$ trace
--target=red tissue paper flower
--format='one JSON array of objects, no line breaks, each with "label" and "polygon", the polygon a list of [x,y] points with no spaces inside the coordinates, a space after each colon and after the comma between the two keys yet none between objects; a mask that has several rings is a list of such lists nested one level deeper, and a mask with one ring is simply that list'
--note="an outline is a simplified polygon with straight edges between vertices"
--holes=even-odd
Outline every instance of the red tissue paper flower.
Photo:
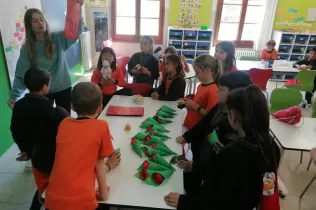
[{"label": "red tissue paper flower", "polygon": [[147,129],[148,130],[152,130],[153,126],[154,125],[150,125]]},{"label": "red tissue paper flower", "polygon": [[155,132],[154,130],[150,130],[150,132],[152,135],[156,133]]},{"label": "red tissue paper flower", "polygon": [[143,166],[143,170],[147,170],[149,168],[150,164],[148,161],[144,161]]},{"label": "red tissue paper flower", "polygon": [[134,144],[138,139],[137,138],[133,138],[131,141],[131,144]]},{"label": "red tissue paper flower", "polygon": [[157,143],[154,143],[154,145],[153,143],[151,147],[154,149],[157,147]]},{"label": "red tissue paper flower", "polygon": [[145,152],[148,158],[149,156],[150,158],[149,152],[147,147]]},{"label": "red tissue paper flower", "polygon": [[161,119],[160,118],[156,118],[156,121],[159,123],[161,123]]},{"label": "red tissue paper flower", "polygon": [[155,153],[152,155],[152,159],[154,159],[157,155],[157,153]]},{"label": "red tissue paper flower", "polygon": [[147,135],[146,137],[145,135],[144,142],[150,141],[148,140],[151,140],[151,137]]},{"label": "red tissue paper flower", "polygon": [[281,110],[271,115],[275,118],[281,121],[289,124],[294,125],[300,122],[302,117],[302,115],[301,111],[298,107],[294,106],[284,110]]},{"label": "red tissue paper flower", "polygon": [[153,176],[153,180],[155,183],[159,185],[163,182],[164,178],[161,174],[157,173],[155,173],[151,176]]},{"label": "red tissue paper flower", "polygon": [[143,170],[140,176],[141,179],[144,180],[149,176],[148,172],[144,170]]}]

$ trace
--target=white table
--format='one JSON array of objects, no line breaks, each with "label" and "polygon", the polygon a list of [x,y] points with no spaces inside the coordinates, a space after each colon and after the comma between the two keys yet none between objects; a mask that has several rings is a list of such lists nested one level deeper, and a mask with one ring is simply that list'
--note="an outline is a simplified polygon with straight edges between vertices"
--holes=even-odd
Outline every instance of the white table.
[{"label": "white table", "polygon": [[316,119],[314,118],[302,118],[301,122],[299,124],[295,125],[291,125],[287,124],[275,119],[271,119],[270,122],[270,127],[273,132],[277,138],[277,140],[282,149],[286,150],[309,151],[313,148],[316,147]]},{"label": "white table", "polygon": [[[138,132],[143,130],[138,127],[146,118],[155,115],[157,109],[158,109],[164,104],[172,107],[178,110],[178,115],[174,118],[174,122],[170,124],[166,124],[165,128],[171,132],[166,134],[173,138],[165,142],[168,147],[176,153],[181,154],[182,150],[180,145],[176,143],[175,138],[178,136],[182,135],[182,123],[186,113],[177,108],[177,102],[169,102],[155,101],[150,98],[145,98],[143,106],[132,103],[132,98],[127,96],[114,96],[99,117],[99,119],[103,119],[107,121],[109,125],[111,133],[114,139],[113,144],[116,148],[120,148],[122,156],[122,160],[120,165],[109,173],[108,172],[107,180],[111,188],[111,193],[109,199],[105,202],[99,202],[117,206],[129,206],[150,208],[173,209],[165,204],[164,200],[164,196],[171,192],[184,193],[183,182],[183,171],[175,166],[176,170],[170,178],[161,185],[157,187],[150,186],[144,183],[135,177],[137,171],[136,169],[147,159],[146,157],[140,158],[132,149],[130,145],[130,139]],[[131,117],[105,116],[109,105],[124,106],[129,106],[133,107],[137,106],[141,106],[145,107],[145,113],[143,117]],[[126,124],[130,124],[133,129],[129,132],[125,132],[124,128]],[[164,158],[169,161],[172,156],[168,156]]]}]

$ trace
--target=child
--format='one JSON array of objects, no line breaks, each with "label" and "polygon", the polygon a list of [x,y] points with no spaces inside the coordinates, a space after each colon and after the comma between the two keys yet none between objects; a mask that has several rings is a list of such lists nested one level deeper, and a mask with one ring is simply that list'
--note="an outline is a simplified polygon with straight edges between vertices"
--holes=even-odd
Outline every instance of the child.
[{"label": "child", "polygon": [[[95,69],[91,78],[91,82],[92,82],[98,85],[101,89],[103,96],[103,101],[102,103],[104,108],[114,95],[125,95],[130,96],[132,95],[132,91],[130,89],[126,88],[120,89],[122,90],[117,90],[117,86],[123,87],[126,83],[125,81],[125,77],[121,69],[117,66],[116,57],[115,53],[112,48],[106,47],[101,51],[99,58],[97,66],[97,69]],[[109,64],[112,71],[110,76],[112,77],[104,79],[101,70],[103,66],[103,62],[104,60],[108,61]]]},{"label": "child", "polygon": [[[170,46],[166,48],[164,52],[164,55],[177,55],[177,52],[175,47],[174,46]],[[184,56],[180,55],[182,56],[180,56],[183,69],[183,71],[188,73],[189,71],[190,73],[190,70],[187,62]]]},{"label": "child", "polygon": [[21,156],[16,159],[20,161],[31,159],[33,164],[33,173],[38,190],[34,196],[31,208],[33,210],[40,209],[42,205],[38,201],[39,197],[37,192],[41,195],[44,191],[48,183],[49,174],[52,168],[55,152],[55,145],[58,125],[64,118],[69,116],[69,114],[65,109],[58,107],[54,108],[52,102],[44,96],[48,93],[50,85],[50,74],[45,70],[40,70],[35,68],[31,68],[24,74],[24,84],[30,93],[25,95],[25,97],[15,103],[13,110],[11,122],[11,130],[14,141],[18,146],[21,152]]},{"label": "child", "polygon": [[184,123],[184,126],[190,129],[200,121],[203,117],[205,115],[217,104],[216,91],[217,93],[217,80],[220,75],[222,71],[222,66],[221,61],[207,54],[204,54],[199,56],[195,59],[193,63],[193,67],[196,73],[196,76],[201,82],[193,99],[194,100],[187,99],[183,99],[185,102],[185,106],[188,110]]},{"label": "child", "polygon": [[[310,52],[309,54],[309,58],[301,60],[293,64],[293,67],[297,68],[299,70],[316,70],[316,47],[313,47]],[[316,78],[315,76],[314,83],[314,87],[312,91],[313,92],[306,92],[305,97],[305,99],[307,102],[308,107],[311,108],[312,104],[312,101],[311,101],[314,91],[315,93],[316,87]]]},{"label": "child", "polygon": [[142,36],[140,44],[141,52],[135,53],[131,58],[128,64],[128,71],[133,78],[133,83],[147,83],[151,85],[153,85],[155,80],[159,78],[159,74],[158,63],[157,59],[153,56],[154,39],[150,36]]},{"label": "child", "polygon": [[174,101],[184,97],[185,87],[186,85],[184,77],[182,70],[182,66],[180,56],[171,54],[166,57],[165,64],[165,73],[164,78],[162,82],[156,91],[151,94],[151,97],[155,100]]},{"label": "child", "polygon": [[226,104],[229,122],[231,126],[239,136],[238,140],[231,142],[225,146],[218,142],[219,149],[214,149],[210,151],[212,153],[208,162],[204,166],[205,173],[203,175],[204,180],[197,194],[193,195],[181,195],[177,193],[171,193],[164,198],[169,206],[176,207],[180,210],[188,209],[239,209],[252,210],[258,206],[263,190],[263,174],[267,171],[275,170],[274,157],[274,146],[273,141],[269,134],[269,113],[265,97],[261,90],[255,86],[247,86],[249,87],[235,90],[229,94]]},{"label": "child", "polygon": [[262,50],[260,57],[260,59],[267,61],[270,60],[275,60],[277,59],[277,55],[278,53],[276,49],[275,50],[276,42],[273,40],[269,40],[266,44],[266,48]]},{"label": "child", "polygon": [[232,71],[236,71],[237,69],[236,67],[235,48],[232,42],[226,41],[222,41],[216,45],[215,53],[214,57],[222,61],[223,65],[223,71],[224,73],[228,73]]},{"label": "child", "polygon": [[[94,210],[98,207],[97,200],[106,200],[109,195],[109,187],[106,181],[106,173],[115,167],[120,161],[120,153],[114,153],[109,127],[106,121],[95,119],[102,110],[102,94],[99,87],[93,83],[85,82],[81,82],[74,86],[71,97],[73,110],[78,113],[78,119],[67,118],[62,121],[59,127],[56,142],[56,152],[54,166],[49,180],[49,184],[46,191],[45,204],[45,209],[56,210],[72,209],[85,210]],[[104,158],[114,156],[113,161],[105,163]],[[99,188],[97,195],[95,191],[95,178],[97,179]]]},{"label": "child", "polygon": [[225,107],[226,101],[228,96],[230,92],[238,88],[246,87],[252,84],[249,76],[240,71],[236,71],[220,76],[218,82],[217,101],[218,103],[201,121],[190,130],[184,133],[183,136],[176,138],[177,142],[182,144],[185,143],[190,143],[193,156],[193,163],[188,161],[180,161],[178,165],[180,167],[191,171],[193,166],[193,173],[184,173],[184,179],[185,189],[188,194],[193,193],[198,189],[201,184],[199,170],[201,163],[201,150],[205,144],[208,140],[208,135],[215,129],[217,130],[217,134],[222,143],[225,145],[231,140],[232,140],[236,137],[231,133],[234,133],[229,123],[227,113]]}]

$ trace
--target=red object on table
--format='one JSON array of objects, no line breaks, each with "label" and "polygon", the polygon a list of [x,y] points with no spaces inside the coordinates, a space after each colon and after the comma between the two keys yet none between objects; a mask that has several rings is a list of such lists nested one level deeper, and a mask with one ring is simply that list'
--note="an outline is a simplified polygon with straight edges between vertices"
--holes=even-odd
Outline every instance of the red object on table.
[{"label": "red object on table", "polygon": [[68,0],[67,3],[67,11],[65,27],[64,32],[64,37],[67,38],[74,40],[77,40],[79,21],[80,23],[81,15],[80,16],[81,5],[75,0]]},{"label": "red object on table", "polygon": [[293,84],[301,85],[301,82],[299,81],[295,82],[297,81],[294,79],[293,79],[286,81],[285,84],[290,85],[295,85]]},{"label": "red object on table", "polygon": [[274,118],[286,123],[293,125],[294,125],[300,122],[302,117],[302,114],[300,108],[294,106],[284,110],[281,110],[271,115],[274,117]]},{"label": "red object on table", "polygon": [[110,116],[143,116],[144,114],[144,107],[133,107],[115,106],[109,106],[108,110],[107,111],[107,115]]}]

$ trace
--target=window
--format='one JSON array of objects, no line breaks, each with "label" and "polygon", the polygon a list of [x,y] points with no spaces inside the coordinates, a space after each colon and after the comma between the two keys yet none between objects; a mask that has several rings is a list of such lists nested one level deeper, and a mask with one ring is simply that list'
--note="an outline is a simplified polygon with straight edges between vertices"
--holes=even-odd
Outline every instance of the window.
[{"label": "window", "polygon": [[264,14],[264,5],[266,0],[218,0],[218,4],[215,24],[214,45],[221,41],[226,40],[233,41],[237,47],[252,48],[254,41],[257,41],[260,32]]},{"label": "window", "polygon": [[141,36],[146,35],[152,35],[157,43],[162,43],[163,39],[163,30],[164,12],[165,0],[113,0],[112,6],[113,32],[113,41],[126,41],[139,42]]}]

